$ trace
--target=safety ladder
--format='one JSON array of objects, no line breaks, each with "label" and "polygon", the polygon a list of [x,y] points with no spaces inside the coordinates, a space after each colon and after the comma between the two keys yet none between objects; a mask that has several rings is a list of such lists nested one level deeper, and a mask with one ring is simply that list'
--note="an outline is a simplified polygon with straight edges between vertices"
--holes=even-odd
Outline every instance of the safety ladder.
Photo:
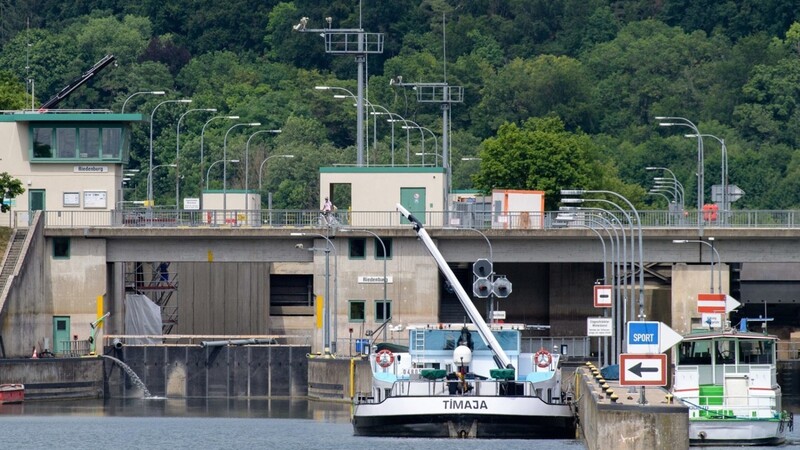
[{"label": "safety ladder", "polygon": [[414,336],[412,343],[414,352],[414,357],[413,362],[418,363],[421,356],[423,356],[425,351],[425,329],[417,329],[413,330]]}]

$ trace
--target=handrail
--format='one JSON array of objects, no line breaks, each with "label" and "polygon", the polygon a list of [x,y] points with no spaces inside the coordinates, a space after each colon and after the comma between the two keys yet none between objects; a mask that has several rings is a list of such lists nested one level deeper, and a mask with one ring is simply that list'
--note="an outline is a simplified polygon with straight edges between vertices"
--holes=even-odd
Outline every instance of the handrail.
[{"label": "handrail", "polygon": [[[151,215],[145,214],[143,208],[129,208],[105,210],[53,210],[43,211],[46,228],[123,227],[156,226],[236,226],[259,227],[314,227],[319,225],[319,210],[274,209],[250,210],[179,210],[153,207]],[[447,217],[444,211],[426,211],[419,214],[427,229],[448,228],[460,228],[518,230],[547,230],[582,224],[588,227],[593,227],[590,217],[579,212],[572,214],[572,219],[565,223],[562,212],[550,211],[542,213],[520,212],[495,213],[491,211],[449,211]],[[737,210],[727,212],[725,224],[707,220],[705,229],[800,229],[800,210]],[[336,213],[339,225],[363,228],[404,228],[395,211],[340,211]],[[680,220],[674,220],[674,212],[654,210],[639,211],[643,229],[690,229],[696,227],[699,216],[685,216]],[[13,222],[15,227],[26,227],[33,211],[15,210]]]}]

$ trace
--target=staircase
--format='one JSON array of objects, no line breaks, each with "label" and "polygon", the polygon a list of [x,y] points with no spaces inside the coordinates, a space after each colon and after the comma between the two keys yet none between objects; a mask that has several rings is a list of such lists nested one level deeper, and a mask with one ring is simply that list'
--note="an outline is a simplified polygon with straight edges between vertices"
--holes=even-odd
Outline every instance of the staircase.
[{"label": "staircase", "polygon": [[5,289],[9,278],[13,275],[22,251],[28,231],[28,229],[22,229],[18,228],[14,232],[11,239],[4,259],[0,271],[0,312],[5,302],[5,298],[1,296]]}]

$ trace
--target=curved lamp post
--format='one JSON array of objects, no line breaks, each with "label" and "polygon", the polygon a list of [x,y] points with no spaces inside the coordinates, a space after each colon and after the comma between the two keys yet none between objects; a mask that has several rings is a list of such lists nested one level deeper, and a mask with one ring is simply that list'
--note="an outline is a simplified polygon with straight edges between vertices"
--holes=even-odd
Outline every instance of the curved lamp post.
[{"label": "curved lamp post", "polygon": [[233,163],[237,163],[241,162],[237,159],[226,160],[219,160],[215,161],[210,165],[206,174],[206,190],[209,190],[209,181],[210,172],[214,165],[218,163],[225,162]]},{"label": "curved lamp post", "polygon": [[725,212],[729,209],[728,190],[728,158],[726,145],[724,140],[716,136],[709,134],[702,134],[698,135],[692,134],[688,134],[684,136],[691,138],[698,137],[700,138],[705,137],[710,137],[718,141],[721,145],[721,186],[722,194],[721,198],[722,210],[721,219],[724,224]]},{"label": "curved lamp post", "polygon": [[155,113],[160,106],[170,103],[191,103],[192,99],[181,99],[177,100],[167,100],[160,103],[152,110],[150,118],[149,154],[149,165],[148,190],[148,208],[151,208],[153,200],[153,179],[152,175],[153,169],[153,121]]},{"label": "curved lamp post", "polygon": [[277,154],[275,155],[271,155],[264,159],[260,164],[258,173],[259,175],[259,191],[261,191],[262,187],[262,170],[266,162],[271,159],[275,157],[289,158],[293,158],[296,156],[292,154]]},{"label": "curved lamp post", "polygon": [[[176,132],[176,164],[180,164],[179,156],[180,152],[180,130],[182,119],[187,115],[192,112],[215,112],[218,110],[215,108],[199,108],[197,109],[190,109],[183,113],[179,118],[177,123]],[[179,165],[176,169],[176,210],[179,210],[180,188],[180,169]]]},{"label": "curved lamp post", "polygon": [[124,114],[125,107],[128,101],[135,96],[144,94],[155,95],[165,95],[165,91],[139,91],[141,92],[136,92],[132,94],[128,97],[126,99],[123,103],[121,110],[121,114]]},{"label": "curved lamp post", "polygon": [[697,177],[698,181],[697,190],[697,215],[699,235],[703,235],[703,225],[702,209],[704,202],[704,148],[702,135],[696,125],[688,119],[681,117],[675,117],[659,116],[654,118],[659,121],[659,126],[663,126],[667,127],[674,126],[684,126],[692,129],[698,141],[698,158]]},{"label": "curved lamp post", "polygon": [[262,125],[258,122],[252,122],[250,123],[241,123],[235,124],[228,129],[224,136],[223,149],[223,214],[227,221],[227,139],[230,132],[234,129],[241,126],[248,126],[252,127]]},{"label": "curved lamp post", "polygon": [[[204,161],[204,133],[206,128],[213,120],[220,119],[229,119],[234,120],[239,119],[240,116],[232,115],[230,116],[217,116],[213,117],[206,121],[201,130],[200,162],[200,172],[201,177],[200,182],[200,186],[201,192],[203,187]],[[202,208],[202,194],[201,196],[201,210]],[[207,179],[206,184],[207,186]]]},{"label": "curved lamp post", "polygon": [[[707,239],[712,242],[708,242],[701,240],[673,240],[672,242],[676,244],[696,243],[700,243],[710,247],[714,254],[716,255],[718,263],[717,267],[718,275],[718,291],[722,294],[722,284],[721,263],[721,259],[719,254],[713,244],[714,240],[713,236]],[[715,293],[714,286],[714,265],[713,254],[711,260],[711,264],[710,285],[711,293]]]}]

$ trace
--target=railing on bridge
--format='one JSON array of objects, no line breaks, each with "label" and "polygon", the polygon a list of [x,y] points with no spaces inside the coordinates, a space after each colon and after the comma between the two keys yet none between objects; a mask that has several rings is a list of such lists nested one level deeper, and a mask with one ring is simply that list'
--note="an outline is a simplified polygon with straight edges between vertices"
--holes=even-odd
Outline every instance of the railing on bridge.
[{"label": "railing on bridge", "polygon": [[[153,208],[94,211],[61,210],[44,212],[45,227],[58,228],[101,227],[277,227],[299,228],[327,226],[327,220],[318,210],[182,210]],[[427,211],[421,214],[423,223],[430,228],[441,228],[445,227],[487,229],[561,229],[566,227],[592,223],[579,212],[550,212],[540,213],[518,212],[497,213],[489,212],[462,212]],[[705,212],[681,214],[669,211],[643,210],[638,212],[642,228],[689,228],[698,227],[698,221],[702,221],[704,228],[800,228],[800,210],[747,210],[727,211],[723,221],[720,216],[704,217]],[[407,227],[406,223],[396,211],[340,211],[334,214],[331,225],[370,228],[392,228]],[[32,211],[14,211],[11,227],[26,228],[32,216]],[[613,215],[624,224],[628,223],[624,213],[620,211],[609,211],[603,214]]]}]

